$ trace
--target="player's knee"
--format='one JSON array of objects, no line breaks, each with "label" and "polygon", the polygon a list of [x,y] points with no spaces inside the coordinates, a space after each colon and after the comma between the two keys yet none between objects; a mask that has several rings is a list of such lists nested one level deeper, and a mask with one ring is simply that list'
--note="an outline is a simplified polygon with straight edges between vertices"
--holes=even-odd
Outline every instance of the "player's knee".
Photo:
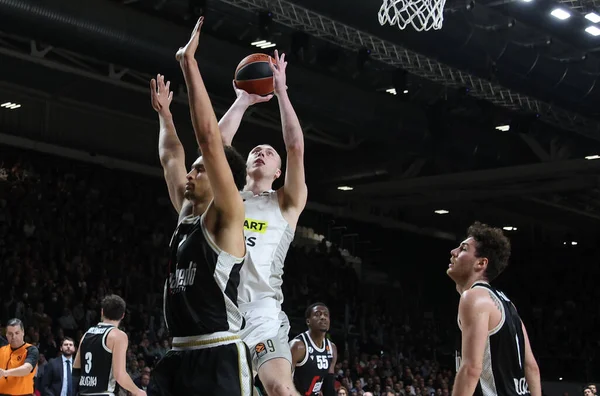
[{"label": "player's knee", "polygon": [[292,383],[288,383],[278,380],[276,380],[268,384],[264,384],[268,395],[271,396],[294,396],[298,395]]}]

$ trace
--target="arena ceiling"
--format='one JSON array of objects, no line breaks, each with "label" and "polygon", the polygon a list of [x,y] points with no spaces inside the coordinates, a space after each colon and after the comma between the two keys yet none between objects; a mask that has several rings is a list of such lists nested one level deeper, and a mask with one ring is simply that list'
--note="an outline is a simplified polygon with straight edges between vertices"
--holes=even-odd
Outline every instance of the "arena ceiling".
[{"label": "arena ceiling", "polygon": [[[288,85],[305,130],[310,208],[331,215],[452,240],[474,218],[558,239],[596,240],[600,224],[598,177],[600,161],[587,161],[583,157],[600,153],[600,87],[595,86],[598,78],[600,40],[582,32],[591,1],[533,2],[511,1],[480,1],[476,3],[448,0],[443,31],[423,33],[378,26],[378,0],[296,0],[295,4],[281,0],[132,0],[120,1],[98,0],[0,0],[0,100],[23,104],[20,109],[0,111],[1,134],[36,140],[157,167],[157,123],[149,105],[147,80],[159,71],[173,81],[177,94],[174,111],[180,134],[192,157],[195,148],[181,76],[173,57],[177,48],[185,42],[200,7],[207,16],[198,58],[216,109],[221,115],[234,99],[231,84],[233,71],[241,58],[258,50],[249,44],[257,38],[268,39],[290,55]],[[282,149],[277,105],[273,102],[251,109],[235,143],[244,151],[265,140]],[[573,12],[569,22],[560,25],[544,12],[558,5]],[[271,11],[272,23],[259,24],[259,11]],[[409,92],[393,96],[384,91],[392,87]],[[495,130],[497,125],[511,125],[511,131]],[[433,211],[446,208],[450,213],[441,217]],[[342,185],[355,187],[351,192],[336,189]],[[363,48],[372,52],[365,58]]]}]

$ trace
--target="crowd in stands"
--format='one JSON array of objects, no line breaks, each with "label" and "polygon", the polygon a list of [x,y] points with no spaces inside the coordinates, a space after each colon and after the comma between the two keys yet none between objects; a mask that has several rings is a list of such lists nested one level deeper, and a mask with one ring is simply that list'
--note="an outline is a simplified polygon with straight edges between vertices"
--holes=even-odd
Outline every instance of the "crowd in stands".
[{"label": "crowd in stands", "polygon": [[[47,361],[58,356],[61,339],[71,336],[77,345],[84,331],[99,320],[99,303],[104,296],[113,293],[123,296],[129,305],[121,328],[129,334],[128,371],[139,386],[147,386],[154,364],[171,348],[162,313],[162,291],[170,236],[176,224],[176,215],[171,207],[163,180],[45,155],[2,147],[0,172],[0,326],[15,316],[25,323],[26,341],[37,346],[40,352],[38,379],[42,376]],[[396,289],[383,287],[366,292],[359,275],[335,246],[324,242],[311,245],[293,244],[288,255],[284,280],[285,309],[294,324],[292,337],[303,330],[305,306],[316,301],[324,301],[333,313],[331,337],[340,350],[336,372],[340,394],[360,395],[368,391],[376,395],[430,395],[445,396],[450,395],[454,373],[453,360],[440,361],[436,355],[443,347],[445,333],[433,319],[398,310],[393,297]],[[533,320],[532,342],[552,353],[562,351],[552,349],[557,339],[567,334],[576,335],[583,348],[596,352],[598,343],[592,327],[575,329],[590,309],[584,302],[544,305],[542,296],[532,301]],[[588,299],[597,298],[600,289],[592,287]],[[553,274],[546,274],[545,282],[554,282]],[[455,329],[452,323],[441,327]]]}]

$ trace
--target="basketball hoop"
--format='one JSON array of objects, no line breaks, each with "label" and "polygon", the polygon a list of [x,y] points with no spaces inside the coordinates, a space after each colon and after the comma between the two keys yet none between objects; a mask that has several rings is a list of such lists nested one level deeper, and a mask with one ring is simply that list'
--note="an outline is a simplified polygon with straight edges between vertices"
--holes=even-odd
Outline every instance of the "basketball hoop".
[{"label": "basketball hoop", "polygon": [[410,23],[416,31],[427,31],[431,29],[438,30],[442,28],[443,20],[443,12],[446,0],[384,0],[378,14],[379,21],[382,26],[386,24],[395,25],[397,24],[400,29],[405,29]]}]

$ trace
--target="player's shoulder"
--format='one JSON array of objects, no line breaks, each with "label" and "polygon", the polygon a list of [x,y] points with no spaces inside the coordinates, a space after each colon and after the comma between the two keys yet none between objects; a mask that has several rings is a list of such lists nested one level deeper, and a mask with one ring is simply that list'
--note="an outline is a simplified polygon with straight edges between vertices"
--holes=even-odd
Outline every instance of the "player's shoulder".
[{"label": "player's shoulder", "polygon": [[490,296],[491,291],[486,288],[479,287],[475,287],[464,291],[461,295],[459,304],[459,308],[466,309],[480,308],[484,307],[489,304],[494,304],[491,295]]},{"label": "player's shoulder", "polygon": [[305,350],[306,348],[306,343],[304,339],[300,333],[299,335],[292,339],[289,343],[291,349],[296,350]]}]

